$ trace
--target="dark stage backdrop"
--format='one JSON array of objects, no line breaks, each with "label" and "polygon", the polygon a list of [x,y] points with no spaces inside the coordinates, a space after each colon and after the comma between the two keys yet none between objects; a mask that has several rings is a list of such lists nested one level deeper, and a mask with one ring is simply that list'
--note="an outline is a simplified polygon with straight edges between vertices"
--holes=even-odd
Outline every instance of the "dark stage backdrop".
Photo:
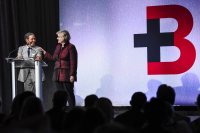
[{"label": "dark stage backdrop", "polygon": [[[5,57],[7,57],[10,52],[15,49],[24,44],[24,34],[28,32],[32,32],[36,34],[37,40],[37,44],[45,49],[51,53],[54,51],[56,40],[56,33],[59,29],[59,0],[0,0],[0,56],[0,99],[2,102],[1,108],[3,112],[9,112],[11,105],[12,98],[11,91],[11,72],[10,65],[5,61]],[[53,64],[48,61],[49,67],[44,69],[45,73],[48,73],[47,79],[48,83],[46,83],[43,91],[44,103],[45,108],[48,108],[51,104],[51,98],[54,91],[53,83],[51,81],[51,75],[52,75],[51,71],[53,68]],[[21,89],[22,85],[18,82],[18,93]],[[16,52],[10,55],[15,58]]]}]

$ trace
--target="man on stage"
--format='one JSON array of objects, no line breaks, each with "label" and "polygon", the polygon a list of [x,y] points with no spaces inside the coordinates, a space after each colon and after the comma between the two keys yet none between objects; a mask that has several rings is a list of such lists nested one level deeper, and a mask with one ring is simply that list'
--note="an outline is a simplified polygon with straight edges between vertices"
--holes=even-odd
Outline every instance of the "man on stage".
[{"label": "man on stage", "polygon": [[[29,32],[27,33],[26,33],[24,37],[26,44],[22,46],[19,47],[17,57],[18,59],[31,60],[41,60],[42,58],[42,52],[40,51],[40,47],[35,45],[36,41],[36,38],[34,34]],[[19,72],[18,79],[20,81],[24,83],[24,91],[30,91],[35,92],[35,69],[33,68],[21,68]],[[45,79],[44,73],[42,70],[42,81],[46,80]]]}]

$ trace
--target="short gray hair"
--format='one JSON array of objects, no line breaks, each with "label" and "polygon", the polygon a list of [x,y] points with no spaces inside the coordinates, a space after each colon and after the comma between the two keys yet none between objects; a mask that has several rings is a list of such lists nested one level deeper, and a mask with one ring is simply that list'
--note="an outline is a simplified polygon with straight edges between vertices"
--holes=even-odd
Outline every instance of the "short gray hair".
[{"label": "short gray hair", "polygon": [[26,33],[24,36],[24,40],[28,39],[30,37],[28,36],[34,35],[35,37],[35,34],[30,32]]},{"label": "short gray hair", "polygon": [[71,37],[68,31],[66,30],[61,30],[56,32],[57,35],[61,33],[64,35],[65,41],[69,41],[71,38]]}]

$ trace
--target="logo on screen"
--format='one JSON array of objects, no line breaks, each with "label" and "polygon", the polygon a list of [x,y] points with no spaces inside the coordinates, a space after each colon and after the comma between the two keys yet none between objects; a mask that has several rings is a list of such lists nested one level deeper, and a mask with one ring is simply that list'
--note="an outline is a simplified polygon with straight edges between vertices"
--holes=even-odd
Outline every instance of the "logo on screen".
[{"label": "logo on screen", "polygon": [[[135,48],[142,47],[147,47],[147,51],[148,67],[147,65],[148,71],[148,75],[169,74],[179,74],[185,72],[191,68],[194,63],[196,57],[196,53],[194,45],[189,41],[191,40],[186,39],[186,36],[191,32],[193,25],[193,19],[191,14],[189,10],[182,6],[178,5],[166,5],[162,6],[148,6],[147,9],[147,33],[143,34],[134,34],[134,46]],[[177,47],[180,51],[180,56],[177,60],[170,62],[161,62],[160,59],[160,48],[164,46],[172,46]],[[167,32],[161,33],[160,30],[160,21],[161,17],[163,19],[168,18],[172,18],[176,20],[178,24],[178,29],[174,32]],[[174,53],[170,53],[168,54],[172,54]]]}]

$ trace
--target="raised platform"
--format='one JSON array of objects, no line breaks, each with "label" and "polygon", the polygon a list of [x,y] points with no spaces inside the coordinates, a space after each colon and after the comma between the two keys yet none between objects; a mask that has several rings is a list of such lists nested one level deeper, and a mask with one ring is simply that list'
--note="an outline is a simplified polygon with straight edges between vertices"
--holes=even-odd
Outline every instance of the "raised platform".
[{"label": "raised platform", "polygon": [[[197,118],[200,117],[200,110],[198,110],[197,106],[174,106],[174,110],[185,116],[188,116],[191,120],[192,121]],[[114,110],[115,116],[116,116],[126,111],[132,107],[129,106],[114,106]]]}]

